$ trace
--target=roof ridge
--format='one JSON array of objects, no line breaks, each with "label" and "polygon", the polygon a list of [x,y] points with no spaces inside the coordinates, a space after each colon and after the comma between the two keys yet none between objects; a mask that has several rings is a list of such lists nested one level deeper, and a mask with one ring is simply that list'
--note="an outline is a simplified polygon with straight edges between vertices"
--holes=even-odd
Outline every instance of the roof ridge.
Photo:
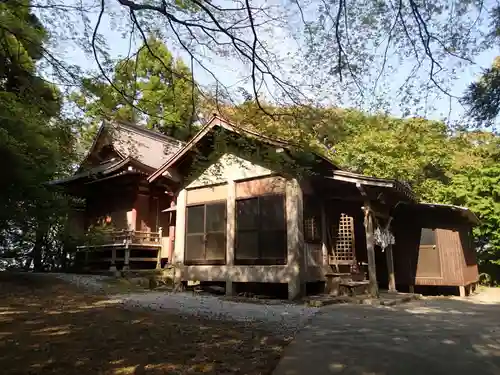
[{"label": "roof ridge", "polygon": [[148,129],[142,126],[121,120],[114,120],[112,121],[106,121],[106,124],[109,124],[111,126],[116,126],[123,127],[135,132],[142,133],[142,135],[150,137],[163,143],[176,143],[182,145],[186,143],[173,137],[165,135],[154,130]]}]

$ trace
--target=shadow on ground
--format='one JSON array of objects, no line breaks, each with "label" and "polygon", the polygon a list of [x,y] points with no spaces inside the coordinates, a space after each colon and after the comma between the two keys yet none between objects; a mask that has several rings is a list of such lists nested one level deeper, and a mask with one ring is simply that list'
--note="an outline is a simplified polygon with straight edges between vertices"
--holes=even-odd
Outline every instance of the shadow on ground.
[{"label": "shadow on ground", "polygon": [[286,349],[282,360],[273,375],[338,374],[361,375],[376,375],[451,374],[456,375],[467,374],[496,375],[500,374],[500,304],[491,304],[455,299],[430,299],[394,307],[348,306],[328,306],[313,318],[309,325],[298,334],[295,339]]},{"label": "shadow on ground", "polygon": [[256,329],[243,323],[214,321],[198,318],[173,315],[164,312],[130,311],[107,302],[104,296],[85,294],[71,286],[51,278],[27,274],[23,275],[0,273],[0,366],[2,374],[114,374],[118,375],[143,374],[269,374],[275,366],[286,343],[264,331]]}]

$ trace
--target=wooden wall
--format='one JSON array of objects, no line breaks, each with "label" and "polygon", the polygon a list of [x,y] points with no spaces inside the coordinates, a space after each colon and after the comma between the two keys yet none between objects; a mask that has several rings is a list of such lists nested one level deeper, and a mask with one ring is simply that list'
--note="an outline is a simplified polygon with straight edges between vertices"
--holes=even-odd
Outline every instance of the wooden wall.
[{"label": "wooden wall", "polygon": [[420,233],[421,227],[432,228],[436,223],[431,224],[418,222],[411,218],[406,221],[399,218],[394,224],[396,243],[394,250],[396,284],[407,285],[452,286],[467,285],[478,280],[476,257],[474,248],[466,244],[465,235],[470,228],[462,226],[442,224],[436,228],[436,248],[428,247],[420,247]]},{"label": "wooden wall", "polygon": [[417,225],[409,223],[404,220],[394,220],[393,224],[395,239],[395,244],[393,247],[393,252],[395,272],[396,284],[405,285],[414,285],[416,273],[416,267],[418,259],[418,251],[420,235],[420,229]]},{"label": "wooden wall", "polygon": [[276,176],[271,176],[257,179],[241,181],[236,182],[236,198],[239,199],[252,197],[259,196],[266,194],[285,194],[286,179]]},{"label": "wooden wall", "polygon": [[464,268],[464,281],[465,285],[479,281],[479,275],[477,261],[477,257],[474,245],[472,239],[472,233],[466,228],[460,231],[460,238],[464,252],[463,264]]},{"label": "wooden wall", "polygon": [[135,192],[129,189],[119,192],[109,189],[104,189],[99,193],[95,192],[87,197],[86,204],[86,221],[85,226],[95,225],[102,218],[108,215],[111,217],[111,223],[115,229],[128,229],[128,223],[127,212],[133,209],[135,201]]}]

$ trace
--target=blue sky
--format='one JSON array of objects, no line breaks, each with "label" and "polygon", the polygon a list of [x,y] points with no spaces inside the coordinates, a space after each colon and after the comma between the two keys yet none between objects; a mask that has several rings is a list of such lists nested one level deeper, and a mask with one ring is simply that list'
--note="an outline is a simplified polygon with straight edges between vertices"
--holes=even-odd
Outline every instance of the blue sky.
[{"label": "blue sky", "polygon": [[[457,74],[458,78],[449,84],[449,91],[456,96],[462,95],[467,85],[477,78],[482,69],[490,66],[494,58],[499,54],[499,50],[489,50],[476,57],[474,65],[467,66]],[[241,62],[230,59],[224,59],[216,58],[214,62],[204,61],[221,82],[228,86],[243,86],[250,92],[252,91],[249,83],[241,84],[242,75],[247,69]],[[129,50],[129,41],[122,36],[112,25],[109,18],[105,16],[102,21],[100,28],[100,32],[106,40],[109,47],[109,53],[116,58],[127,55]],[[76,64],[87,70],[93,70],[97,68],[93,56],[87,56],[80,50],[76,48],[71,48],[65,52],[65,57],[71,64]],[[432,104],[437,109],[425,112],[426,117],[434,119],[441,119],[450,113],[450,99],[445,97],[432,100]],[[195,78],[201,85],[208,86],[214,83],[213,79],[206,71],[195,65]],[[456,99],[451,99],[451,119],[457,120],[463,115],[463,109]],[[187,62],[189,61],[187,54],[172,43],[167,43],[174,54]],[[388,98],[395,104],[390,107],[390,111],[393,115],[400,116],[401,112],[397,104],[398,98]],[[396,84],[405,79],[404,74],[394,74],[389,80]],[[410,71],[410,63],[399,66],[398,72]],[[96,15],[92,13],[89,17],[92,24],[95,25]],[[350,106],[350,102],[344,101],[341,106]],[[285,42],[279,49],[286,50],[287,46]],[[332,98],[331,102],[336,103]]]}]

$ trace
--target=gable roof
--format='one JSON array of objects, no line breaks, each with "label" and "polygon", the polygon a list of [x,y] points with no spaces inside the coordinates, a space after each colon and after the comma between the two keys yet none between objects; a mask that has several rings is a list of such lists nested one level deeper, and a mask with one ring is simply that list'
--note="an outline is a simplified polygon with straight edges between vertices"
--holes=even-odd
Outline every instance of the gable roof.
[{"label": "gable roof", "polygon": [[120,157],[125,160],[128,156],[149,167],[155,169],[159,168],[164,163],[183,146],[183,142],[137,125],[123,122],[111,122],[103,121],[103,122],[86,157],[79,168],[79,171],[99,145],[100,140],[110,144]]},{"label": "gable roof", "polygon": [[384,189],[389,189],[397,193],[410,201],[417,201],[416,197],[410,186],[401,181],[393,179],[379,178],[341,170],[335,170],[331,176],[324,176],[328,179],[369,186],[378,187]]},{"label": "gable roof", "polygon": [[471,225],[479,225],[480,221],[473,211],[465,207],[447,204],[429,203],[418,203],[414,204],[406,202],[398,207],[398,209],[404,212],[415,215],[426,216],[436,220],[445,218],[470,224]]},{"label": "gable roof", "polygon": [[[298,146],[288,142],[277,138],[273,138],[256,132],[246,128],[235,125],[227,121],[215,113],[212,118],[204,125],[194,137],[175,153],[152,174],[148,177],[148,181],[152,182],[164,173],[185,155],[212,130],[217,127],[222,128],[245,137],[252,138],[273,146],[288,149]],[[324,162],[328,163],[332,168],[337,169],[337,168],[333,163],[322,156],[317,154],[313,154]]]}]

